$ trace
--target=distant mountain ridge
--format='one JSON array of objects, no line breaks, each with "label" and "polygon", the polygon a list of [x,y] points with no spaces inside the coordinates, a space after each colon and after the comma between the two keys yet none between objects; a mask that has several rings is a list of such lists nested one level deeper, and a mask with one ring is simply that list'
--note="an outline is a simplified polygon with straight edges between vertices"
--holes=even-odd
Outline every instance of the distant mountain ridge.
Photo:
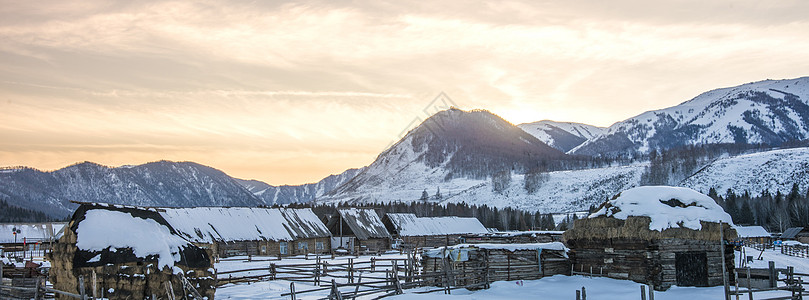
[{"label": "distant mountain ridge", "polygon": [[45,172],[25,167],[0,169],[0,199],[5,200],[9,205],[43,212],[53,217],[62,218],[69,216],[77,206],[70,201],[110,203],[143,206],[167,207],[230,206],[257,206],[309,201],[318,195],[323,194],[351,177],[362,169],[352,169],[338,175],[332,175],[317,183],[295,186],[285,186],[275,187],[262,182],[236,179],[217,169],[191,162],[158,161],[135,166],[109,167],[90,162],[78,163],[55,171]]},{"label": "distant mountain ridge", "polygon": [[536,122],[519,124],[518,127],[545,143],[554,148],[563,152],[567,152],[588,140],[596,137],[604,133],[606,128],[579,123],[569,122],[559,122],[548,120],[544,120]]},{"label": "distant mountain ridge", "polygon": [[785,142],[809,139],[809,76],[795,79],[767,80],[750,83],[734,87],[718,89],[706,92],[677,106],[643,113],[639,115],[612,125],[601,135],[590,139],[568,152],[572,154],[594,156],[624,156],[636,153],[647,153],[653,149],[664,150],[689,145],[730,143],[780,145]]},{"label": "distant mountain ridge", "polygon": [[[48,172],[23,167],[0,169],[0,198],[11,205],[43,211],[53,216],[66,216],[75,206],[69,200],[115,203],[148,206],[253,206],[315,201],[325,203],[349,202],[353,203],[427,201],[440,203],[455,202],[556,212],[584,209],[621,190],[643,184],[642,176],[651,164],[641,161],[622,166],[598,156],[640,157],[652,150],[666,150],[688,145],[727,143],[778,145],[809,138],[809,77],[784,80],[767,80],[707,92],[674,107],[647,112],[605,128],[570,122],[540,121],[516,126],[488,111],[451,108],[433,115],[384,152],[368,167],[347,170],[311,184],[274,186],[259,181],[235,179],[216,169],[190,162],[160,162],[113,168],[87,162]],[[807,171],[808,147],[732,157],[721,157],[673,179],[670,184],[686,186],[705,191],[710,187],[739,190],[789,186],[798,182],[804,190],[809,184]],[[422,199],[425,190],[430,197]]]},{"label": "distant mountain ridge", "polygon": [[273,186],[263,182],[255,180],[250,180],[236,179],[237,182],[243,186],[256,197],[260,199],[267,205],[277,204],[281,205],[293,203],[303,203],[308,202],[331,191],[332,190],[350,180],[359,173],[363,171],[366,167],[360,168],[349,169],[340,174],[330,175],[323,179],[315,183],[296,185],[289,185]]}]

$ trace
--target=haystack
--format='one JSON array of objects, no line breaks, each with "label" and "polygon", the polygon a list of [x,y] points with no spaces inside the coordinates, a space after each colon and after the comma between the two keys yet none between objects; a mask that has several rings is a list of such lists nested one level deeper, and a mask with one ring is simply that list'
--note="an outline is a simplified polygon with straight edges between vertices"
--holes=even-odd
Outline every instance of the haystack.
[{"label": "haystack", "polygon": [[204,250],[194,245],[177,234],[160,215],[157,210],[153,209],[87,203],[80,206],[64,230],[64,236],[55,244],[51,259],[50,279],[55,289],[79,294],[82,279],[85,294],[112,299],[155,299],[178,298],[194,295],[192,289],[208,299],[213,299],[215,291],[215,276],[211,256]]},{"label": "haystack", "polygon": [[722,253],[723,244],[737,237],[730,216],[708,196],[687,188],[660,186],[649,186],[626,190],[600,206],[599,210],[585,219],[576,220],[572,229],[565,232],[563,236],[566,244],[571,250],[570,254],[574,270],[604,274],[609,277],[629,280],[652,285],[658,290],[667,290],[671,285],[686,286],[715,286],[723,284],[722,259],[726,261],[726,269],[730,275],[733,270],[733,247],[725,247],[725,254]]}]

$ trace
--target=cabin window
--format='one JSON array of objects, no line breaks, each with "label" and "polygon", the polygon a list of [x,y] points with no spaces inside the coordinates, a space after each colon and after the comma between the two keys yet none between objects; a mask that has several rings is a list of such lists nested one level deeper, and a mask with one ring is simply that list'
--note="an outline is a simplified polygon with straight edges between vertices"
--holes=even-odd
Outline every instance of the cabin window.
[{"label": "cabin window", "polygon": [[301,250],[308,250],[308,242],[298,242],[298,249]]},{"label": "cabin window", "polygon": [[287,242],[283,242],[283,241],[279,243],[279,246],[280,254],[284,255],[288,254],[287,246],[288,246]]},{"label": "cabin window", "polygon": [[267,250],[267,246],[265,245],[261,245],[261,250],[260,250],[262,254],[266,254]]},{"label": "cabin window", "polygon": [[319,242],[316,242],[316,250],[324,250],[324,244],[325,243],[317,241]]}]

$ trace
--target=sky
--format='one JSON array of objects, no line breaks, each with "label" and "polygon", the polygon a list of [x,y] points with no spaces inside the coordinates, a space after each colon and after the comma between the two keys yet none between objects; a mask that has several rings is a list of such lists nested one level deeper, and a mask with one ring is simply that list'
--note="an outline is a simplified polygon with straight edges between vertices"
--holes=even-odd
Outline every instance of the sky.
[{"label": "sky", "polygon": [[28,166],[50,171],[85,160],[111,166],[140,164],[156,160],[191,161],[215,167],[237,178],[261,180],[274,185],[315,182],[328,175],[370,164],[377,155],[436,110],[451,105],[464,109],[486,109],[515,124],[549,119],[607,126],[645,111],[676,105],[709,90],[767,79],[795,78],[809,75],[809,1],[687,0],[657,1],[636,0],[510,1],[315,1],[299,2],[249,1],[0,1],[0,166]]}]

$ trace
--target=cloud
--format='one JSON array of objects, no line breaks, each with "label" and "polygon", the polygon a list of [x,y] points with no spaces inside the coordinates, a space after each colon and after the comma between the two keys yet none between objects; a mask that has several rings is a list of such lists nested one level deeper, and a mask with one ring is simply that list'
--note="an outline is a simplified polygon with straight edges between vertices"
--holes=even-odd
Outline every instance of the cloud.
[{"label": "cloud", "polygon": [[[328,165],[335,169],[274,183],[313,181],[328,174],[370,163],[376,154],[416,118],[423,118],[421,110],[438,92],[445,91],[463,108],[487,108],[515,123],[549,119],[585,122],[605,126],[644,111],[675,105],[709,89],[764,79],[804,76],[809,64],[805,52],[809,43],[804,37],[809,28],[805,1],[756,2],[679,0],[662,3],[631,0],[611,1],[450,1],[415,3],[369,1],[235,2],[218,1],[184,2],[175,1],[6,3],[0,7],[0,123],[0,145],[16,149],[5,154],[5,161],[26,162],[13,153],[56,153],[60,147],[70,160],[93,160],[117,151],[145,159],[199,157],[195,148],[222,154],[216,163],[228,164],[226,157],[250,156],[254,165],[267,166],[267,178],[282,178],[285,172],[322,169],[311,164]],[[247,163],[231,170],[258,169]],[[241,149],[253,149],[251,154],[238,154]],[[333,161],[311,157],[330,157]]]}]

